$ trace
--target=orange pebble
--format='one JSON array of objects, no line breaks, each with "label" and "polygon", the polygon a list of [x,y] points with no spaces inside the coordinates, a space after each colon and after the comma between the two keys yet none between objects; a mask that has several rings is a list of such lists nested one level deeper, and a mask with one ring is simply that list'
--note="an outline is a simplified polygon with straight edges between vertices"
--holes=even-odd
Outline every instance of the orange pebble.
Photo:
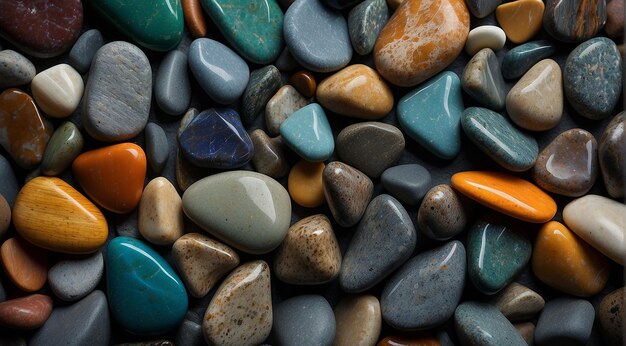
[{"label": "orange pebble", "polygon": [[292,167],[288,177],[288,190],[291,197],[296,203],[304,207],[312,208],[317,207],[323,204],[325,200],[322,181],[322,177],[325,166],[324,162],[310,162],[303,160],[301,160]]},{"label": "orange pebble", "polygon": [[440,346],[440,342],[436,338],[432,337],[414,337],[414,338],[394,336],[388,336],[381,340],[376,346]]},{"label": "orange pebble", "polygon": [[564,225],[555,221],[551,221],[543,226],[539,232],[536,239],[532,257],[532,269],[534,273],[540,280],[549,285],[568,294],[583,297],[595,295],[603,289],[608,281],[610,269],[608,260],[600,253],[573,233]]},{"label": "orange pebble", "polygon": [[6,274],[13,283],[20,289],[27,292],[34,292],[42,288],[47,280],[47,263],[48,265],[47,253],[42,249],[37,247],[18,237],[14,237],[5,241],[0,248],[0,258]]},{"label": "orange pebble", "polygon": [[207,34],[207,28],[199,0],[182,0],[182,5],[184,17],[185,22],[189,30],[194,37],[197,38],[205,37]]},{"label": "orange pebble", "polygon": [[537,34],[541,28],[542,24],[543,14],[545,6],[542,0],[518,0],[516,1],[503,4],[497,7],[496,12],[496,18],[501,27],[505,32],[507,37],[511,42],[519,44],[527,41]]},{"label": "orange pebble", "polygon": [[303,70],[298,72],[291,76],[289,80],[289,84],[293,86],[300,93],[307,98],[313,97],[316,93],[317,85],[315,78],[311,73],[305,70]]},{"label": "orange pebble", "polygon": [[552,219],[556,213],[557,207],[555,201],[547,194],[530,182],[514,176],[499,172],[468,171],[454,174],[451,179],[451,185],[457,190],[472,199],[494,210],[521,220],[534,223],[543,223]]}]

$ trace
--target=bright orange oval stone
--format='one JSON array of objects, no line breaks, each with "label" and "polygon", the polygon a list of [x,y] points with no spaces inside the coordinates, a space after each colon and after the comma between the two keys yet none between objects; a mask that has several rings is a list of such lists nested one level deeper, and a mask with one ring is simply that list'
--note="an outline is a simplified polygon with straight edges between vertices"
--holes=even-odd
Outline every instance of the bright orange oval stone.
[{"label": "bright orange oval stone", "polygon": [[323,204],[325,200],[323,189],[322,177],[325,166],[324,162],[309,162],[302,159],[292,167],[288,177],[288,191],[292,199],[299,205],[309,208],[317,207]]},{"label": "bright orange oval stone", "polygon": [[543,223],[552,219],[556,213],[557,209],[555,201],[547,194],[533,184],[523,179],[500,172],[470,171],[453,174],[450,184],[457,190],[472,199],[486,206],[499,212],[524,221],[535,223]]}]

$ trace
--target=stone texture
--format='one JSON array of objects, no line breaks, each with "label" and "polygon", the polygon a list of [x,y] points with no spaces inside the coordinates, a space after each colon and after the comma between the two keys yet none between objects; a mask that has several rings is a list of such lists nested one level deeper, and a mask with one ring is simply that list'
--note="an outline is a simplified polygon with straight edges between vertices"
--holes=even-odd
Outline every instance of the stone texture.
[{"label": "stone texture", "polygon": [[252,72],[242,98],[242,120],[245,125],[250,125],[254,120],[260,111],[264,109],[268,101],[282,85],[281,72],[273,65],[269,65],[253,71]]},{"label": "stone texture", "polygon": [[53,306],[52,299],[46,295],[38,294],[34,294],[28,296],[0,302],[0,324],[11,329],[36,329],[42,326],[51,314]]},{"label": "stone texture", "polygon": [[280,126],[288,117],[296,111],[305,106],[309,103],[292,85],[285,85],[278,90],[270,99],[265,106],[265,120],[266,126],[270,135],[278,135]]},{"label": "stone texture", "polygon": [[81,152],[83,148],[84,142],[83,136],[74,123],[68,121],[60,125],[53,133],[46,147],[40,167],[43,174],[49,176],[55,176],[61,174],[70,166],[73,161]]},{"label": "stone texture", "polygon": [[575,0],[564,2],[557,0],[546,0],[545,9],[543,19],[543,27],[547,33],[557,40],[568,42],[579,42],[584,41],[596,35],[603,27],[607,19],[606,0],[593,0],[589,1],[581,0]]},{"label": "stone texture", "polygon": [[164,168],[169,157],[169,143],[165,132],[162,127],[155,123],[150,122],[146,127],[144,136],[146,151],[146,157],[151,169],[155,173],[160,173]]},{"label": "stone texture", "polygon": [[184,234],[184,222],[182,205],[182,201],[177,191],[170,181],[163,177],[157,177],[149,182],[146,186],[141,197],[138,210],[138,229],[142,236],[148,241],[157,245],[171,245]]},{"label": "stone texture", "polygon": [[310,346],[314,345],[327,346],[332,345],[336,330],[336,323],[333,311],[326,299],[319,295],[300,295],[286,300],[274,306],[274,316],[272,332],[275,342],[280,345],[295,345]]},{"label": "stone texture", "polygon": [[335,306],[334,311],[336,326],[336,334],[333,343],[334,346],[366,346],[375,345],[379,337],[381,329],[381,320],[380,303],[376,297],[371,295],[358,295],[356,296],[348,296],[343,299]]},{"label": "stone texture", "polygon": [[65,301],[76,301],[86,296],[94,290],[99,283],[104,273],[104,262],[102,253],[98,252],[88,257],[63,260],[52,266],[48,272],[48,282],[54,294],[58,297]]},{"label": "stone texture", "polygon": [[501,68],[503,77],[509,79],[515,79],[520,77],[528,71],[533,66],[538,62],[551,56],[556,52],[556,46],[550,41],[544,40],[530,42],[514,47],[505,54],[501,64]]},{"label": "stone texture", "polygon": [[489,48],[485,48],[475,54],[465,67],[461,80],[461,86],[465,92],[482,105],[494,111],[500,111],[505,107],[506,87],[501,71],[499,62],[493,50]]},{"label": "stone texture", "polygon": [[366,0],[355,6],[350,11],[348,17],[348,27],[352,46],[357,54],[362,55],[367,55],[373,50],[375,42],[384,26],[387,22],[389,17],[389,11],[385,0]]},{"label": "stone texture", "polygon": [[502,315],[498,309],[488,304],[469,301],[461,304],[457,307],[454,315],[455,327],[458,337],[462,340],[464,345],[478,345],[491,346],[504,345],[527,346],[526,342],[518,333],[514,326]]},{"label": "stone texture", "polygon": [[249,134],[255,151],[251,161],[257,172],[264,174],[276,179],[284,177],[289,172],[289,164],[286,158],[284,146],[281,137],[270,138],[262,129],[257,129]]},{"label": "stone texture", "polygon": [[299,160],[292,168],[288,177],[288,190],[291,197],[298,205],[308,208],[314,208],[320,206],[325,203],[325,199],[322,178],[325,167],[324,162],[311,162],[304,160]]},{"label": "stone texture", "polygon": [[506,3],[498,6],[496,10],[496,17],[499,24],[505,32],[508,39],[513,43],[518,44],[526,42],[538,33],[542,26],[542,22],[545,6],[542,1],[532,0],[522,0],[511,3]]},{"label": "stone texture", "polygon": [[305,160],[317,162],[327,160],[333,153],[335,146],[332,130],[322,107],[316,103],[312,103],[296,111],[283,121],[280,127],[280,133],[285,144]]},{"label": "stone texture", "polygon": [[86,73],[90,67],[93,59],[99,49],[105,44],[105,40],[99,30],[95,29],[91,29],[84,32],[75,42],[68,55],[68,63],[80,73]]},{"label": "stone texture", "polygon": [[421,232],[429,238],[436,240],[447,240],[459,234],[464,230],[469,218],[469,211],[462,198],[450,185],[444,184],[440,184],[430,189],[426,194],[419,208],[417,216],[417,223]]},{"label": "stone texture", "polygon": [[626,169],[626,138],[624,129],[625,113],[622,111],[612,119],[604,131],[600,140],[598,150],[599,162],[603,178],[605,188],[610,196],[617,199],[624,198],[625,188],[624,181]]},{"label": "stone texture", "polygon": [[21,238],[17,237],[6,239],[0,248],[0,259],[4,272],[11,282],[21,290],[27,292],[33,292],[37,291],[43,287],[47,280],[48,255],[46,251],[33,245]]},{"label": "stone texture", "polygon": [[406,164],[388,168],[381,174],[381,182],[385,190],[390,194],[404,203],[411,205],[418,205],[423,199],[431,185],[431,175],[424,167],[417,164]]},{"label": "stone texture", "polygon": [[333,161],[326,165],[324,169],[322,178],[325,197],[335,221],[342,227],[350,227],[356,224],[361,218],[372,196],[373,190],[373,183],[365,174],[354,168],[338,161]]},{"label": "stone texture", "polygon": [[539,345],[559,344],[582,345],[586,344],[591,334],[595,313],[593,306],[586,300],[563,297],[549,301],[545,306],[538,320],[535,332],[535,342]]},{"label": "stone texture", "polygon": [[10,225],[11,219],[11,207],[3,196],[0,193],[0,238],[4,238],[3,237],[6,233]]},{"label": "stone texture", "polygon": [[467,7],[474,16],[478,18],[483,18],[487,16],[496,10],[497,6],[499,6],[502,2],[502,0],[466,0]]},{"label": "stone texture", "polygon": [[8,49],[6,50],[0,50],[0,89],[4,89],[24,85],[30,83],[36,74],[36,68],[30,60],[19,53]]},{"label": "stone texture", "polygon": [[83,95],[84,87],[82,76],[68,64],[59,64],[38,73],[31,81],[31,90],[34,98],[37,104],[46,115],[56,118],[63,118],[72,114],[77,107]]},{"label": "stone texture", "polygon": [[539,312],[543,309],[545,302],[541,295],[527,287],[518,283],[513,282],[501,291],[489,301],[490,303],[497,307],[504,316],[512,322],[530,320]]},{"label": "stone texture", "polygon": [[505,32],[500,27],[493,25],[483,25],[476,27],[469,32],[465,45],[465,51],[468,55],[473,56],[482,49],[488,48],[494,51],[498,51],[503,48],[507,38]]},{"label": "stone texture", "polygon": [[159,66],[156,75],[154,85],[154,94],[155,100],[159,108],[169,115],[177,116],[183,114],[187,109],[191,100],[191,86],[189,81],[187,63],[187,56],[184,52],[177,50],[172,50],[164,57]]},{"label": "stone texture", "polygon": [[604,26],[604,30],[607,36],[612,38],[616,38],[624,36],[624,18],[625,14],[624,7],[624,0],[609,0],[606,6],[607,16],[606,25]]},{"label": "stone texture", "polygon": [[619,345],[623,343],[624,337],[624,298],[625,288],[623,287],[608,293],[600,303],[597,309],[597,320],[601,329],[603,338],[608,343],[614,345]]}]

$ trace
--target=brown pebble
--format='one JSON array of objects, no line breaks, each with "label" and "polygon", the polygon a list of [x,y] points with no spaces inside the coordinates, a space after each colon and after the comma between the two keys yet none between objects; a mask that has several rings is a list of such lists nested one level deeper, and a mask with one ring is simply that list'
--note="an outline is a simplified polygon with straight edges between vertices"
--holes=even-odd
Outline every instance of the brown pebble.
[{"label": "brown pebble", "polygon": [[8,203],[4,197],[0,194],[0,238],[2,238],[4,234],[5,234],[9,227],[11,219],[11,209]]},{"label": "brown pebble", "polygon": [[491,300],[491,304],[495,305],[505,317],[511,321],[522,321],[532,319],[538,312],[542,310],[545,304],[545,300],[536,292],[525,286],[514,282],[509,285],[500,292]]},{"label": "brown pebble", "polygon": [[316,92],[317,87],[317,83],[314,76],[308,71],[304,70],[295,73],[290,77],[289,82],[292,86],[306,98],[310,98],[314,96]]},{"label": "brown pebble", "polygon": [[271,138],[261,129],[255,129],[250,135],[254,149],[254,154],[252,159],[252,163],[257,172],[264,174],[276,179],[283,177],[289,172],[289,166],[285,154],[284,146],[280,137]]},{"label": "brown pebble", "polygon": [[626,291],[626,287],[622,287],[606,295],[602,300],[598,308],[598,319],[605,342],[611,345],[620,345],[624,343],[624,321],[625,311],[624,298]]},{"label": "brown pebble", "polygon": [[450,186],[446,184],[441,184],[430,189],[425,196],[419,208],[417,219],[419,227],[424,234],[430,238],[436,240],[446,240],[451,238],[463,231],[468,221],[468,215],[462,199],[463,197]]},{"label": "brown pebble", "polygon": [[373,192],[373,182],[362,172],[344,163],[337,161],[329,163],[323,170],[322,180],[325,198],[336,222],[343,227],[351,227],[358,223],[371,199]]},{"label": "brown pebble", "polygon": [[41,327],[51,314],[53,306],[53,301],[49,296],[37,294],[27,296],[10,300],[0,303],[0,325],[15,329],[35,329]]},{"label": "brown pebble", "polygon": [[20,289],[26,292],[34,292],[42,288],[47,280],[47,255],[46,251],[31,244],[21,238],[15,237],[5,241],[0,248],[0,257],[5,273],[14,284]]},{"label": "brown pebble", "polygon": [[202,8],[198,0],[182,0],[182,4],[185,23],[190,31],[194,38],[199,38],[207,36],[207,28],[205,20],[203,14]]},{"label": "brown pebble", "polygon": [[334,311],[336,323],[336,333],[333,346],[373,345],[378,341],[381,328],[381,317],[380,304],[377,298],[371,295],[359,295],[357,296],[349,296],[343,299],[335,306]]},{"label": "brown pebble", "polygon": [[529,346],[535,345],[534,344],[534,337],[535,325],[531,322],[522,322],[524,323],[520,323],[514,324],[514,326],[518,332],[526,342]]},{"label": "brown pebble", "polygon": [[625,19],[624,0],[612,0],[606,5],[607,17],[606,23],[604,29],[608,37],[616,38],[624,36],[624,23]]}]

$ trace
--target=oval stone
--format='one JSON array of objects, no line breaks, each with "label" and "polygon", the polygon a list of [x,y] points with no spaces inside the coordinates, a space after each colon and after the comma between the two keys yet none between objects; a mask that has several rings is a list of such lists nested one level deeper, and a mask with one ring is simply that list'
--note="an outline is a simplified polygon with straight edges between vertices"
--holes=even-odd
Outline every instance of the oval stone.
[{"label": "oval stone", "polygon": [[278,304],[274,308],[274,316],[272,332],[275,342],[279,345],[300,345],[305,340],[312,345],[331,346],[335,337],[336,329],[336,323],[333,311],[330,305],[326,299],[319,295],[301,295],[286,300]]},{"label": "oval stone", "polygon": [[496,12],[496,17],[499,24],[505,32],[508,39],[515,44],[519,44],[527,41],[540,31],[542,24],[543,15],[545,6],[542,1],[532,0],[522,0],[504,4],[497,7]]},{"label": "oval stone", "polygon": [[169,152],[170,152],[168,140],[165,132],[162,127],[155,123],[148,123],[145,129],[144,136],[147,160],[150,167],[154,173],[160,173],[164,168],[169,157]]},{"label": "oval stone", "polygon": [[456,192],[450,185],[444,184],[440,184],[430,189],[426,194],[419,208],[417,216],[417,220],[420,231],[429,238],[436,240],[447,240],[455,236],[464,230],[469,218],[470,214],[463,202],[461,195]]},{"label": "oval stone", "polygon": [[41,165],[41,170],[44,175],[51,176],[59,175],[67,169],[81,152],[83,148],[84,140],[80,131],[74,123],[68,121],[64,123],[55,130],[46,147]]},{"label": "oval stone", "polygon": [[568,297],[561,297],[550,301],[545,306],[538,320],[535,332],[535,342],[539,345],[547,345],[562,344],[564,340],[572,345],[586,345],[590,339],[595,317],[595,311],[594,307],[589,301],[582,299],[576,299]]},{"label": "oval stone", "polygon": [[0,325],[16,329],[36,329],[43,325],[50,315],[52,311],[53,305],[52,299],[45,295],[37,294],[27,296],[5,301],[0,303]]},{"label": "oval stone", "polygon": [[348,165],[338,161],[332,161],[324,169],[322,177],[323,188],[326,201],[335,220],[341,227],[350,227],[358,223],[364,213],[373,193],[373,182],[365,174],[354,168]]},{"label": "oval stone", "polygon": [[515,328],[497,308],[489,304],[469,301],[461,304],[457,307],[454,316],[455,327],[458,337],[469,345],[473,345],[496,346],[500,345],[519,346],[527,346],[526,342]]},{"label": "oval stone", "polygon": [[99,252],[86,258],[64,260],[59,262],[52,266],[48,272],[48,282],[55,295],[65,301],[73,301],[81,299],[93,291],[99,283],[104,273],[104,262],[102,253]]},{"label": "oval stone", "polygon": [[177,116],[183,114],[187,109],[191,100],[191,86],[189,80],[187,69],[187,56],[184,52],[177,50],[171,50],[163,59],[158,68],[154,84],[154,90],[155,100],[160,109],[170,115]]},{"label": "oval stone", "polygon": [[391,195],[404,203],[411,205],[417,205],[421,202],[431,185],[431,175],[427,169],[417,164],[405,164],[392,167],[385,170],[381,176],[381,183],[385,190]]},{"label": "oval stone", "polygon": [[473,29],[469,32],[465,46],[465,50],[468,55],[472,56],[484,48],[489,48],[495,51],[497,51],[503,48],[507,38],[505,32],[500,27],[492,25],[482,25]]},{"label": "oval stone", "polygon": [[101,33],[98,29],[91,29],[84,32],[77,40],[68,54],[68,63],[79,72],[84,74],[88,71],[94,57],[97,52],[105,43],[104,39]]},{"label": "oval stone", "polygon": [[145,188],[140,201],[138,211],[138,227],[139,231],[144,238],[150,242],[157,245],[170,245],[184,234],[184,222],[181,198],[175,188],[170,181],[163,177],[157,177],[149,182]]},{"label": "oval stone", "polygon": [[16,287],[25,292],[34,292],[40,290],[45,284],[47,280],[48,255],[45,250],[39,248],[19,237],[15,237],[5,240],[0,248],[0,261],[6,275]]},{"label": "oval stone", "polygon": [[625,187],[624,183],[626,168],[626,148],[625,113],[622,111],[611,120],[601,137],[598,150],[599,162],[602,173],[605,188],[610,196],[617,199],[624,199]]},{"label": "oval stone", "polygon": [[498,308],[509,321],[524,321],[532,319],[538,312],[542,310],[545,304],[545,300],[536,292],[525,286],[515,282],[513,282],[497,294],[490,302],[492,304]]},{"label": "oval stone", "polygon": [[28,84],[36,76],[36,69],[32,62],[21,54],[12,50],[7,49],[3,50],[0,50],[0,89],[4,89]]},{"label": "oval stone", "polygon": [[514,79],[518,78],[528,71],[533,66],[538,62],[551,56],[556,52],[556,47],[552,42],[545,40],[538,41],[533,41],[515,47],[508,51],[504,56],[501,66],[503,77],[509,79]]}]

